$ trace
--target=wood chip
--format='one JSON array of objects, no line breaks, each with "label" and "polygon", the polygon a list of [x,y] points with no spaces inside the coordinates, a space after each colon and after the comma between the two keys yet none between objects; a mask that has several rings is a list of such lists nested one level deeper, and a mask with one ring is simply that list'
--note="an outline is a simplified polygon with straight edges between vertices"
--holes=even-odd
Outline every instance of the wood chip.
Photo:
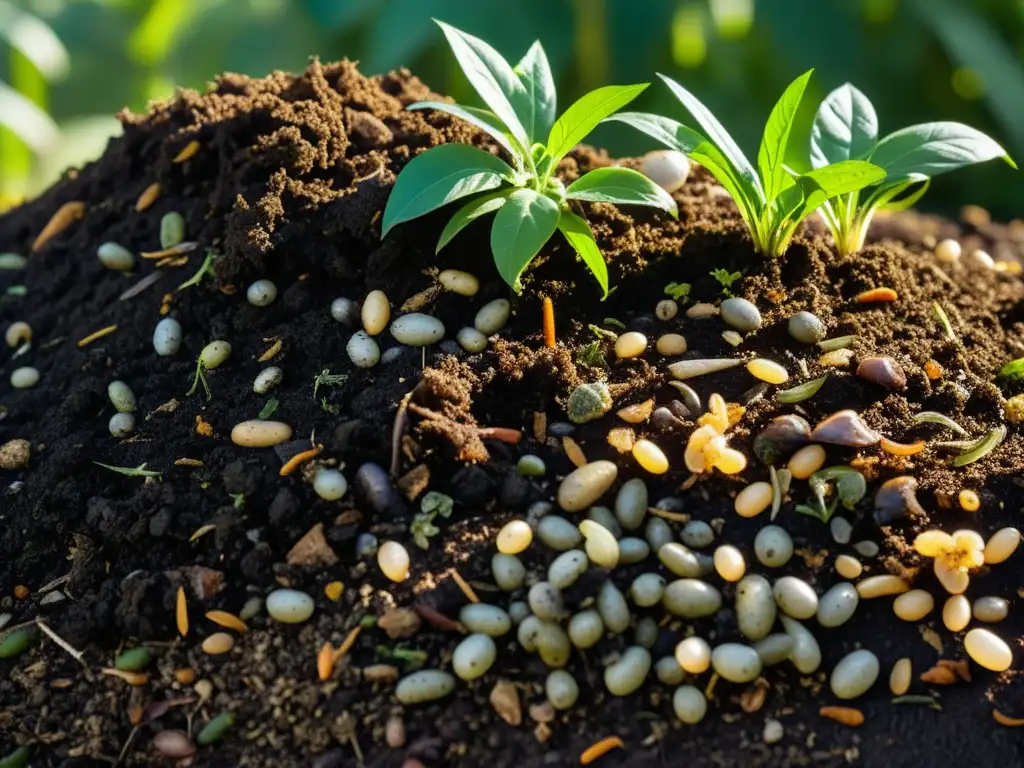
[{"label": "wood chip", "polygon": [[940,655],[944,652],[944,648],[942,640],[939,634],[933,629],[923,625],[918,627],[923,640],[935,649]]},{"label": "wood chip", "polygon": [[[282,340],[280,338],[273,340],[273,344],[258,357],[258,362],[266,362],[270,360],[274,357],[281,351],[283,344]],[[265,341],[271,341],[271,339],[265,339]]]},{"label": "wood chip", "polygon": [[971,682],[970,664],[965,657],[960,659],[942,659],[937,662],[937,666],[943,667],[952,671],[956,674],[958,678],[966,682]]},{"label": "wood chip", "polygon": [[284,464],[279,472],[279,476],[288,476],[303,463],[312,459],[319,455],[323,449],[323,445],[317,445],[310,449],[301,452],[294,455]]},{"label": "wood chip", "polygon": [[403,475],[395,483],[409,501],[412,501],[429,487],[431,476],[429,468],[426,464],[419,464]]},{"label": "wood chip", "polygon": [[114,323],[113,325],[107,326],[84,337],[77,342],[77,345],[80,349],[97,340],[113,333],[117,330],[118,326]]},{"label": "wood chip", "polygon": [[322,522],[314,525],[291,549],[286,556],[286,562],[292,566],[326,568],[336,565],[339,561],[338,557],[326,540],[324,533],[324,526]]},{"label": "wood chip", "polygon": [[435,284],[415,294],[407,299],[401,306],[400,312],[416,312],[434,301],[442,290],[441,286]]},{"label": "wood chip", "polygon": [[215,434],[211,424],[204,420],[202,416],[197,414],[196,416],[195,431],[197,434],[205,437],[211,437]]},{"label": "wood chip", "polygon": [[421,603],[413,604],[413,609],[420,617],[434,628],[440,631],[458,632],[465,634],[467,629],[459,622],[452,619],[428,605]]},{"label": "wood chip", "polygon": [[960,678],[955,671],[945,666],[937,665],[920,674],[919,678],[921,682],[937,685],[948,685],[960,682]]},{"label": "wood chip", "polygon": [[628,423],[633,424],[639,424],[647,420],[653,412],[655,403],[654,399],[648,399],[640,403],[627,406],[617,411],[617,416]]},{"label": "wood chip", "polygon": [[516,727],[522,723],[522,707],[517,688],[514,684],[506,680],[499,680],[494,686],[489,696],[489,700],[496,713],[509,725]]},{"label": "wood chip", "polygon": [[451,571],[452,577],[460,589],[470,602],[478,603],[481,601],[471,586],[463,578],[454,567]]},{"label": "wood chip", "polygon": [[1019,727],[1024,726],[1024,717],[1018,718],[1011,717],[1002,713],[998,710],[993,710],[993,719],[999,724],[1008,727]]}]

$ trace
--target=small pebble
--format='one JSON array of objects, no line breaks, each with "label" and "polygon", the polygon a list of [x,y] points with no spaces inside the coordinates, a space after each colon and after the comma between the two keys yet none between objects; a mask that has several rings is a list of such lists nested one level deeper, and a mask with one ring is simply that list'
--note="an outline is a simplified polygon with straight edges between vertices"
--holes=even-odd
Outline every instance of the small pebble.
[{"label": "small pebble", "polygon": [[160,226],[160,241],[161,249],[170,249],[179,245],[184,241],[186,229],[186,223],[183,216],[175,211],[166,213],[161,219]]},{"label": "small pebble", "polygon": [[862,649],[852,652],[839,661],[832,673],[830,679],[830,687],[833,693],[840,699],[847,700],[857,698],[871,688],[877,679],[880,671],[880,665],[877,656],[870,651]]},{"label": "small pebble", "polygon": [[707,699],[699,689],[690,685],[677,687],[672,698],[673,711],[678,719],[689,725],[699,724],[705,717],[707,710]]},{"label": "small pebble", "polygon": [[233,427],[231,434],[232,443],[245,447],[271,447],[290,440],[292,435],[292,428],[283,422],[260,420],[249,420],[238,424]]},{"label": "small pebble", "polygon": [[391,311],[389,301],[383,291],[375,290],[368,294],[361,307],[361,318],[364,332],[370,336],[375,336],[383,331],[387,326],[390,319]]},{"label": "small pebble", "polygon": [[496,660],[497,650],[494,642],[491,637],[485,634],[471,634],[459,643],[452,655],[452,668],[456,675],[463,680],[470,681],[476,679],[486,673]]},{"label": "small pebble", "polygon": [[671,299],[665,299],[658,302],[655,308],[655,314],[658,319],[662,321],[668,321],[673,319],[677,316],[679,308],[677,302]]},{"label": "small pebble", "polygon": [[740,332],[750,332],[759,329],[762,324],[762,317],[756,306],[745,298],[726,298],[721,304],[720,309],[722,320],[728,325]]},{"label": "small pebble", "polygon": [[528,523],[522,520],[513,520],[502,527],[497,536],[496,543],[499,553],[516,555],[526,550],[532,541],[533,537],[533,532]]},{"label": "small pebble", "polygon": [[177,759],[191,757],[195,752],[195,746],[185,733],[176,730],[166,729],[158,732],[153,736],[152,743],[154,749],[164,756]]},{"label": "small pebble", "polygon": [[392,541],[385,541],[379,548],[377,554],[378,564],[383,574],[393,582],[399,583],[408,579],[410,566],[410,557],[407,549],[399,543]]},{"label": "small pebble", "polygon": [[402,344],[415,347],[426,346],[438,342],[444,337],[445,331],[444,325],[437,318],[421,313],[411,313],[401,316],[392,322],[390,328],[391,335]]},{"label": "small pebble", "polygon": [[174,318],[166,317],[159,321],[154,331],[153,338],[153,346],[159,356],[170,356],[176,354],[180,347],[183,334],[181,325]]},{"label": "small pebble", "polygon": [[28,465],[31,454],[31,447],[29,441],[20,438],[16,438],[8,441],[0,445],[0,469],[11,470],[15,470],[22,469]]},{"label": "small pebble", "polygon": [[638,332],[631,331],[622,334],[616,339],[614,347],[616,356],[621,359],[634,358],[643,354],[647,347],[648,341],[645,335]]},{"label": "small pebble", "polygon": [[678,190],[685,184],[690,172],[690,163],[686,155],[678,151],[665,149],[666,150],[654,150],[647,153],[641,158],[640,172],[670,194]]},{"label": "small pebble", "polygon": [[769,745],[775,744],[782,740],[784,736],[784,728],[781,722],[771,718],[766,718],[762,734],[762,738],[765,743]]},{"label": "small pebble", "polygon": [[395,696],[401,704],[417,704],[440,699],[450,694],[456,688],[456,678],[451,674],[437,669],[423,669],[412,673],[401,679],[395,687]]},{"label": "small pebble", "polygon": [[261,395],[267,394],[277,387],[283,380],[283,373],[282,369],[276,366],[270,366],[259,373],[255,379],[253,385],[253,389],[254,393]]},{"label": "small pebble", "polygon": [[490,336],[502,329],[510,317],[511,305],[507,299],[495,299],[482,307],[477,313],[474,320],[474,328],[486,336]]},{"label": "small pebble", "polygon": [[247,288],[246,295],[248,303],[257,307],[263,307],[268,306],[276,300],[278,291],[275,283],[268,279],[261,279],[254,282]]},{"label": "small pebble", "polygon": [[673,333],[660,335],[656,342],[656,349],[659,354],[667,356],[681,355],[687,351],[687,343],[685,338],[681,335]]},{"label": "small pebble", "polygon": [[587,464],[571,472],[560,484],[557,495],[559,507],[567,511],[580,511],[592,505],[611,487],[617,476],[618,468],[612,461],[598,460]]},{"label": "small pebble", "polygon": [[891,390],[902,389],[907,385],[907,377],[901,366],[892,357],[868,357],[860,360],[856,372],[857,376]]},{"label": "small pebble", "polygon": [[712,652],[712,665],[716,673],[726,680],[735,683],[743,683],[750,682],[757,678],[762,669],[762,663],[756,651],[750,646],[737,643],[725,643],[714,648]]},{"label": "small pebble", "polygon": [[717,572],[725,581],[734,582],[742,578],[746,570],[746,565],[743,557],[738,549],[730,545],[718,546],[714,553],[714,565]]},{"label": "small pebble", "polygon": [[811,312],[805,311],[799,311],[789,318],[787,327],[790,336],[799,342],[807,344],[813,344],[822,340],[825,336],[825,327],[821,320]]},{"label": "small pebble", "polygon": [[770,483],[763,481],[758,481],[747,486],[737,495],[734,504],[734,508],[739,517],[750,518],[755,517],[763,512],[771,505],[773,497],[773,489]]},{"label": "small pebble", "polygon": [[488,342],[487,336],[476,329],[471,327],[463,327],[456,335],[456,339],[460,346],[467,352],[474,354],[482,352],[487,348]]},{"label": "small pebble", "polygon": [[769,384],[781,384],[786,382],[789,378],[788,373],[784,367],[772,361],[759,358],[748,362],[746,367],[749,373],[758,379],[764,381]]},{"label": "small pebble", "polygon": [[794,550],[794,545],[791,537],[787,531],[779,526],[769,525],[761,529],[756,536],[754,542],[755,557],[764,565],[773,568],[783,567],[792,557]]},{"label": "small pebble", "polygon": [[373,368],[380,360],[380,349],[375,339],[365,331],[358,331],[351,337],[346,346],[347,355],[354,365],[360,368]]},{"label": "small pebble", "polygon": [[844,545],[849,543],[852,535],[853,526],[849,521],[842,517],[837,516],[832,518],[829,524],[831,535],[836,542]]},{"label": "small pebble", "polygon": [[5,341],[8,347],[15,348],[32,340],[32,330],[29,324],[23,321],[18,321],[10,324],[5,332]]},{"label": "small pebble", "polygon": [[1013,654],[1009,645],[996,635],[987,629],[976,628],[969,631],[964,638],[964,646],[970,658],[983,667],[995,672],[1003,672],[1010,668],[1013,662]]},{"label": "small pebble", "polygon": [[135,429],[135,418],[132,413],[124,412],[120,412],[115,414],[110,418],[108,426],[111,435],[116,438],[125,438],[131,435]]},{"label": "small pebble", "polygon": [[265,604],[268,615],[273,619],[281,623],[295,624],[304,622],[309,619],[314,610],[315,604],[311,596],[303,592],[290,589],[279,589],[272,592],[267,596]]},{"label": "small pebble", "polygon": [[935,248],[935,257],[941,263],[946,264],[950,264],[957,261],[961,257],[962,249],[960,243],[953,239],[945,239],[939,243]]},{"label": "small pebble", "polygon": [[451,269],[441,271],[438,277],[439,283],[447,290],[463,296],[470,297],[474,296],[479,290],[479,280],[473,275],[463,271]]},{"label": "small pebble", "polygon": [[17,389],[24,389],[31,388],[37,385],[40,379],[40,372],[35,368],[26,366],[17,368],[12,371],[10,375],[10,382],[11,386]]},{"label": "small pebble", "polygon": [[331,302],[330,313],[333,319],[342,324],[351,327],[355,324],[360,315],[360,307],[358,303],[348,298],[340,297]]},{"label": "small pebble", "polygon": [[225,632],[218,632],[206,637],[202,643],[202,650],[209,655],[219,655],[229,652],[234,646],[235,642],[233,636]]},{"label": "small pebble", "polygon": [[675,647],[675,659],[682,669],[691,674],[699,675],[705,672],[711,665],[711,647],[706,641],[699,637],[693,636],[683,640]]},{"label": "small pebble", "polygon": [[320,498],[329,501],[336,501],[344,496],[348,488],[347,480],[339,470],[327,467],[318,467],[315,473],[313,483],[314,490]]},{"label": "small pebble", "polygon": [[843,554],[836,557],[835,568],[836,572],[844,578],[852,580],[860,577],[863,570],[862,564],[855,558],[849,555]]},{"label": "small pebble", "polygon": [[124,381],[116,380],[108,384],[108,396],[112,404],[119,413],[133,413],[136,409],[136,398],[130,387]]},{"label": "small pebble", "polygon": [[135,263],[135,257],[133,253],[119,244],[111,242],[101,244],[97,250],[97,255],[102,265],[108,269],[119,271],[128,271],[132,269]]},{"label": "small pebble", "polygon": [[1009,611],[1009,601],[1003,598],[994,596],[985,596],[979,598],[974,601],[972,608],[973,615],[976,620],[988,623],[995,623],[1003,621],[1008,615]]}]

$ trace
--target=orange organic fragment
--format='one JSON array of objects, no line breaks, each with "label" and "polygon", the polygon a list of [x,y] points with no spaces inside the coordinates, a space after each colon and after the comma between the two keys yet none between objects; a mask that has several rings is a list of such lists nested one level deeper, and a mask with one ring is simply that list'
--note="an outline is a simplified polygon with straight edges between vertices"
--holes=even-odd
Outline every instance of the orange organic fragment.
[{"label": "orange organic fragment", "polygon": [[184,588],[179,586],[177,593],[176,608],[176,623],[179,634],[183,636],[187,636],[189,628],[187,605],[187,600]]},{"label": "orange organic fragment", "polygon": [[924,366],[924,370],[928,378],[933,381],[940,379],[943,373],[943,369],[941,365],[933,359],[929,359]]},{"label": "orange organic fragment", "polygon": [[543,329],[545,342],[545,346],[552,349],[556,344],[555,325],[553,303],[549,297],[543,298]]},{"label": "orange organic fragment", "polygon": [[19,584],[14,587],[14,594],[15,598],[19,600],[23,600],[27,598],[31,594],[30,589],[23,585]]},{"label": "orange organic fragment", "polygon": [[138,198],[135,204],[135,208],[136,212],[142,212],[152,206],[155,201],[159,198],[161,191],[161,186],[159,182],[154,182],[147,187]]},{"label": "orange organic fragment", "polygon": [[[277,355],[280,351],[282,347],[282,340],[278,338],[272,340],[275,342],[265,351],[258,357],[258,362],[264,362],[268,361]],[[264,341],[271,341],[271,339],[264,339]]]},{"label": "orange organic fragment", "polygon": [[188,253],[196,249],[198,243],[194,241],[186,241],[170,248],[160,250],[151,252],[141,252],[140,257],[144,259],[164,259],[168,257],[175,256]]},{"label": "orange organic fragment", "polygon": [[137,672],[131,672],[120,670],[113,668],[104,668],[99,671],[104,674],[120,678],[132,686],[139,686],[144,685],[148,682],[149,678],[148,674]]},{"label": "orange organic fragment", "polygon": [[959,682],[960,678],[954,670],[944,666],[937,665],[922,673],[919,677],[920,681],[928,684],[939,685],[950,685]]},{"label": "orange organic fragment", "polygon": [[238,632],[243,633],[247,632],[248,628],[244,621],[238,617],[225,611],[214,610],[206,613],[206,618],[222,627],[233,629]]},{"label": "orange organic fragment", "polygon": [[834,720],[850,727],[857,727],[861,725],[865,722],[864,714],[858,709],[850,707],[836,706],[822,706],[819,711],[820,715]]},{"label": "orange organic fragment", "polygon": [[60,233],[73,223],[83,217],[86,209],[85,203],[78,201],[72,201],[62,205],[54,214],[34,241],[32,247],[32,252],[37,252],[53,237]]},{"label": "orange organic fragment", "polygon": [[179,684],[186,685],[192,684],[196,678],[196,673],[194,669],[186,667],[177,669],[174,673],[175,679]]},{"label": "orange organic fragment", "polygon": [[352,629],[334,654],[334,662],[336,663],[348,653],[354,645],[361,631],[361,625],[357,625]]},{"label": "orange organic fragment", "polygon": [[172,163],[177,164],[185,162],[195,156],[201,147],[199,140],[192,140],[173,158]]},{"label": "orange organic fragment", "polygon": [[195,430],[197,434],[207,437],[213,436],[214,432],[212,425],[205,421],[202,416],[197,414],[196,417],[196,425]]},{"label": "orange organic fragment", "polygon": [[329,679],[333,671],[335,663],[334,660],[334,648],[330,642],[325,642],[321,648],[317,656],[317,667],[318,677],[321,681],[325,681]]},{"label": "orange organic fragment", "polygon": [[77,346],[81,348],[116,331],[118,327],[115,323],[90,334],[78,341]]},{"label": "orange organic fragment", "polygon": [[319,455],[323,449],[323,445],[318,445],[310,449],[299,453],[289,459],[287,463],[283,465],[279,473],[282,476],[288,476],[303,463],[312,459]]},{"label": "orange organic fragment", "polygon": [[890,288],[884,287],[871,289],[860,293],[853,298],[856,303],[874,303],[893,302],[898,299],[898,295],[896,291]]},{"label": "orange organic fragment", "polygon": [[576,467],[581,467],[588,463],[585,455],[576,441],[567,436],[562,438],[562,443],[563,449],[570,460]]},{"label": "orange organic fragment", "polygon": [[598,759],[614,749],[620,749],[625,747],[623,740],[617,736],[603,738],[584,750],[580,757],[580,764],[587,765]]},{"label": "orange organic fragment", "polygon": [[344,590],[344,584],[339,581],[332,581],[326,585],[324,590],[326,598],[335,603],[340,599]]},{"label": "orange organic fragment", "polygon": [[910,444],[904,444],[898,443],[883,437],[880,442],[880,447],[887,453],[898,456],[910,456],[918,454],[922,452],[926,446],[926,442],[921,440],[915,442]]},{"label": "orange organic fragment", "polygon": [[1020,718],[1014,718],[1004,714],[998,710],[993,710],[993,719],[999,724],[1008,727],[1019,727],[1024,726],[1024,717]]},{"label": "orange organic fragment", "polygon": [[507,444],[516,445],[522,440],[522,431],[516,429],[500,427],[486,427],[478,430],[479,437],[482,439],[493,439]]}]

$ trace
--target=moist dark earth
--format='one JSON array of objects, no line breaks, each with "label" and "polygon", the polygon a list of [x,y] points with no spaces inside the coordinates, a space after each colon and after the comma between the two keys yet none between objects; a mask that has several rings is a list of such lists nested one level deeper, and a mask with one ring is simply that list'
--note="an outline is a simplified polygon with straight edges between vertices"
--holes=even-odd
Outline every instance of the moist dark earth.
[{"label": "moist dark earth", "polygon": [[[575,655],[568,668],[582,688],[578,705],[551,718],[540,712],[546,668],[508,636],[498,639],[498,661],[486,675],[436,703],[401,707],[392,680],[372,682],[362,670],[382,663],[409,670],[406,650],[446,669],[459,636],[426,623],[403,640],[368,625],[327,683],[317,680],[316,653],[326,641],[338,645],[361,621],[418,604],[455,619],[466,599],[451,577],[454,568],[487,600],[507,606],[489,571],[500,525],[552,495],[572,466],[557,438],[534,434],[534,413],[565,422],[565,402],[574,385],[606,377],[615,401],[612,412],[572,433],[587,458],[617,461],[620,482],[643,475],[657,503],[722,526],[719,541],[738,546],[758,573],[751,542],[768,518],[740,519],[732,509],[735,492],[768,472],[751,454],[752,437],[774,416],[795,411],[767,393],[750,401],[755,381],[742,367],[690,381],[704,402],[713,391],[748,407],[730,441],[751,459],[740,478],[715,474],[690,486],[681,455],[693,423],[660,432],[645,423],[633,428],[662,447],[672,464],[668,474],[652,477],[606,442],[618,408],[652,398],[663,405],[677,396],[653,340],[666,331],[685,335],[689,357],[758,356],[781,362],[799,382],[822,374],[818,348],[801,346],[785,333],[788,315],[806,308],[826,321],[829,337],[857,334],[851,366],[832,370],[821,392],[799,406],[811,424],[842,408],[858,409],[869,425],[898,442],[954,439],[945,428],[912,421],[919,410],[941,411],[978,437],[1004,421],[1005,396],[994,381],[1004,362],[1024,355],[1024,287],[1012,270],[996,271],[967,256],[978,247],[1013,265],[1024,252],[1024,224],[999,225],[969,207],[958,222],[912,213],[878,219],[863,253],[840,259],[813,222],[777,262],[754,255],[731,202],[699,167],[678,193],[679,221],[653,211],[585,205],[616,289],[607,301],[565,244],[553,239],[527,274],[522,296],[512,296],[491,265],[485,224],[476,224],[435,257],[443,212],[403,226],[381,242],[378,221],[396,175],[414,154],[442,142],[461,141],[498,151],[477,131],[442,114],[402,111],[433,93],[407,71],[367,79],[351,63],[313,64],[302,76],[223,76],[204,94],[187,91],[141,115],[123,114],[124,132],[98,161],[68,175],[40,197],[0,217],[0,250],[31,255],[26,271],[1,272],[0,326],[26,320],[34,333],[29,351],[2,350],[0,442],[26,438],[33,449],[27,468],[0,472],[0,609],[12,627],[40,619],[83,656],[80,663],[46,638],[17,658],[0,660],[0,757],[26,744],[37,766],[170,764],[152,745],[159,730],[198,730],[221,711],[235,713],[233,729],[183,762],[201,766],[540,766],[577,764],[584,749],[606,735],[625,743],[594,764],[633,766],[1021,765],[1024,731],[995,723],[992,710],[1023,718],[1021,556],[973,576],[967,596],[998,595],[1011,600],[1009,618],[992,628],[1014,648],[1017,668],[998,675],[971,665],[972,681],[939,687],[916,680],[939,659],[965,659],[961,638],[941,626],[941,589],[927,568],[907,574],[938,597],[938,609],[917,625],[896,619],[890,598],[862,601],[853,620],[837,630],[814,629],[825,659],[818,673],[803,678],[787,663],[764,671],[768,694],[758,711],[746,712],[739,698],[750,686],[717,682],[703,723],[683,726],[672,713],[671,689],[651,677],[639,692],[621,700],[605,693],[601,668],[632,642],[632,630]],[[882,553],[863,560],[867,575],[927,565],[906,544],[924,528],[969,526],[985,535],[1020,522],[1024,439],[1011,423],[1006,441],[985,459],[957,470],[935,449],[904,459],[878,450],[829,448],[829,465],[854,461],[869,479],[869,493],[849,517],[855,541],[876,541]],[[332,319],[328,308],[339,295],[360,301],[374,288],[385,291],[395,312],[411,297],[445,323],[449,340],[491,298],[511,298],[513,317],[483,354],[469,355],[450,342],[363,371],[352,367],[344,348],[353,331]],[[212,609],[234,613],[278,585],[305,590],[318,602],[313,618],[301,625],[278,624],[260,612],[226,655],[208,656],[199,644],[218,628],[203,615]],[[793,510],[810,496],[805,483],[796,482],[776,522],[790,530],[799,552],[781,571],[808,579],[820,594],[837,581],[834,556],[852,550],[833,541],[826,526]],[[878,654],[883,674],[868,694],[854,701],[867,722],[852,729],[818,715],[819,706],[836,704],[826,677],[838,659],[860,646]],[[101,242],[118,242],[135,253],[158,250],[161,216],[180,211],[198,248],[181,267],[140,260],[130,276],[106,269],[95,256]],[[252,393],[253,378],[268,363],[285,370],[274,417],[293,426],[294,441],[275,449],[239,448],[229,438],[233,424],[257,417],[269,399]],[[710,270],[741,271],[732,291],[759,305],[765,325],[734,348],[723,339],[721,318],[690,319],[684,310],[722,297]],[[401,401],[419,382],[399,445],[399,477],[413,470],[429,480],[376,507],[353,479],[363,462],[392,466],[394,420]],[[880,530],[871,520],[872,496],[881,481],[903,473],[917,477],[924,514]],[[577,363],[579,349],[597,339],[588,326],[640,330],[653,341],[642,359],[616,361],[609,342],[602,343],[608,371]],[[385,580],[372,557],[356,557],[356,538],[366,532],[405,543],[412,555],[412,577],[399,586]],[[731,609],[709,620],[663,622],[652,656],[661,659],[692,630],[716,643],[741,639]],[[455,510],[424,552],[406,530],[427,488],[452,496]],[[138,399],[136,434],[121,441],[110,436],[108,382],[127,381]],[[892,355],[907,371],[907,388],[892,393],[853,375],[859,357]],[[232,343],[230,360],[207,375],[213,398],[186,395],[200,350],[215,338]],[[147,645],[156,656],[141,687],[103,673],[119,650]],[[934,696],[939,707],[890,703],[887,674],[901,656],[914,661],[913,695]],[[591,570],[565,597],[576,608],[609,576],[624,589],[647,565]],[[309,482],[316,462],[342,467],[351,489],[338,503],[319,499]],[[175,357],[157,357],[151,339],[162,307],[184,327],[183,347]],[[502,721],[487,699],[499,679],[515,683],[522,706],[521,725]],[[32,243],[62,203],[84,202],[85,215],[32,253]],[[437,269],[466,269],[481,279],[473,298],[433,290]],[[287,562],[290,549],[318,523],[332,554],[316,563]],[[653,312],[669,282],[692,283],[690,301],[674,320],[659,322]],[[613,162],[605,153],[581,146],[561,164],[564,179]],[[278,285],[278,301],[262,309],[246,303],[245,287],[261,277]],[[541,298],[554,299],[558,346],[546,350],[541,329]],[[282,461],[316,443],[324,447],[315,461],[282,478]],[[965,257],[940,264],[931,253],[937,239],[959,237]],[[547,462],[544,478],[520,478],[514,462],[529,452]],[[22,364],[42,372],[36,388],[14,390],[5,381]],[[192,628],[184,639],[175,630],[175,595],[186,590]],[[206,702],[174,677],[184,667],[214,686]],[[898,291],[893,303],[856,304],[856,294],[880,286]],[[176,291],[199,268],[205,248],[215,248],[214,275]],[[540,575],[554,555],[537,541],[522,557]],[[518,446],[480,437],[487,426],[522,430]],[[115,474],[93,462],[160,471],[159,481]],[[960,511],[955,498],[966,487],[982,498],[978,513]],[[762,738],[766,717],[782,722],[784,737],[770,746]],[[348,378],[313,394],[314,378],[326,369]],[[934,301],[946,309],[956,336],[951,342],[935,318]],[[401,746],[384,742],[388,719],[404,723]],[[159,281],[129,299],[118,298],[153,272]],[[135,202],[156,181],[160,196],[142,212]],[[78,340],[114,323],[116,331],[81,348]],[[192,159],[173,161],[192,140],[201,145]],[[335,603],[323,591],[334,580],[345,586]],[[935,381],[923,372],[929,359],[942,367]],[[269,363],[257,360],[279,340],[280,350]]]}]

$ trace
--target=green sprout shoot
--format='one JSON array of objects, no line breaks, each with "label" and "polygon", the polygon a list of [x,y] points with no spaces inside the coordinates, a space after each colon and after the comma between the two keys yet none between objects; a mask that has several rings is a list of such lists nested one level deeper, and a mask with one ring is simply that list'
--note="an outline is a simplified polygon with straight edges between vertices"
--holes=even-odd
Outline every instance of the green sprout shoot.
[{"label": "green sprout shoot", "polygon": [[740,272],[730,272],[724,269],[715,269],[710,272],[710,276],[714,278],[722,286],[721,293],[728,298],[732,296],[731,286],[743,276]]},{"label": "green sprout shoot", "polygon": [[162,478],[162,472],[149,470],[146,469],[147,464],[145,462],[134,468],[116,466],[103,463],[94,460],[92,463],[114,472],[129,476],[149,478],[149,477]]},{"label": "green sprout shoot", "polygon": [[186,288],[198,285],[207,274],[213,277],[213,265],[219,254],[214,248],[207,249],[205,258],[198,271],[190,278],[178,286],[176,290],[180,291]]}]

